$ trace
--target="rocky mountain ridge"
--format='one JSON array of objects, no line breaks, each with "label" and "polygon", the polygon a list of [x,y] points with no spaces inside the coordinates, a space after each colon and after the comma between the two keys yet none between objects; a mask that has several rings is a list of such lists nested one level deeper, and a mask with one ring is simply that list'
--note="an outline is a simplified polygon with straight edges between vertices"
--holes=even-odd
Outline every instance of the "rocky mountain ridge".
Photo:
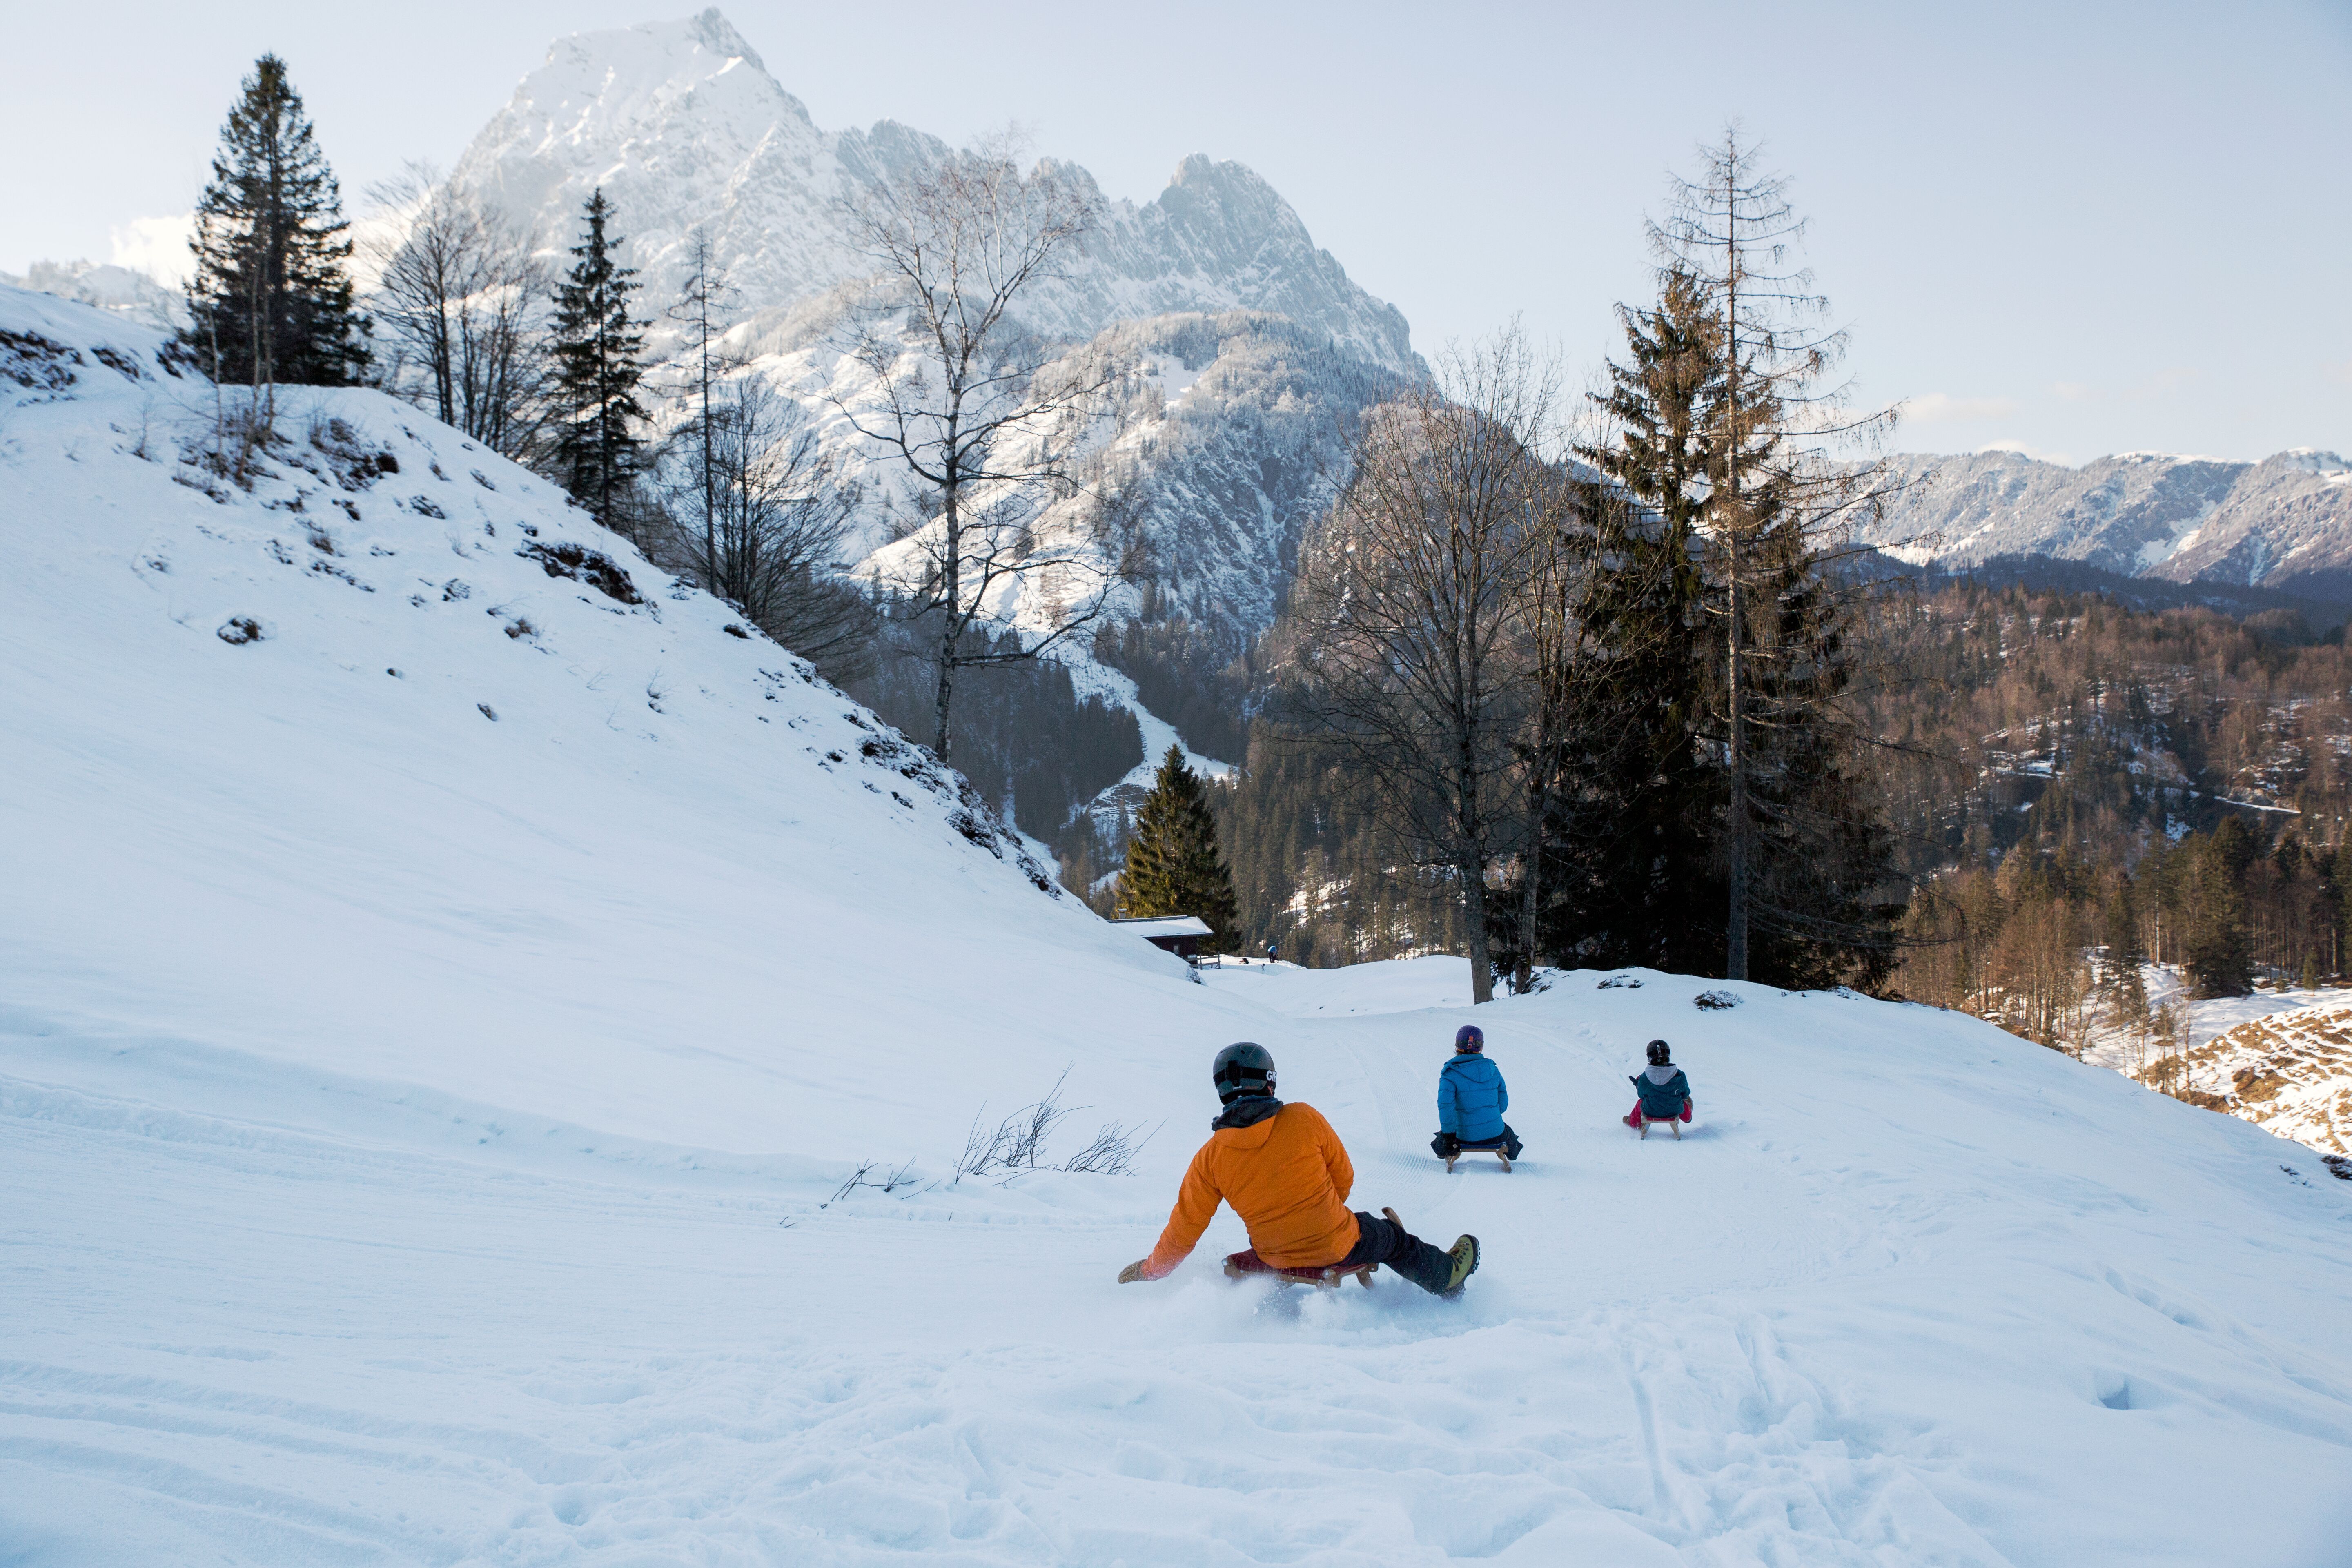
[{"label": "rocky mountain ridge", "polygon": [[2334,601],[2352,596],[2352,465],[2334,453],[2305,447],[2252,463],[2149,453],[2122,454],[2071,468],[2006,450],[1958,456],[1897,455],[1885,464],[1900,492],[1864,539],[1915,564],[1969,565],[2004,556],[2040,556],[2082,563],[2130,576],[2267,588]]},{"label": "rocky mountain ridge", "polygon": [[[581,201],[600,185],[613,202],[649,300],[672,299],[688,272],[688,243],[698,229],[712,241],[742,318],[791,304],[868,274],[841,205],[860,187],[890,184],[944,159],[952,150],[940,139],[888,120],[864,131],[823,132],[716,7],[688,19],[563,37],[469,145],[452,175],[458,188],[558,250],[570,244]],[[1177,311],[1261,310],[1322,331],[1339,350],[1400,372],[1420,371],[1402,314],[1357,286],[1274,189],[1247,167],[1195,153],[1182,158],[1162,195],[1149,203],[1101,200],[1101,221],[1076,260],[1024,301],[1026,324],[1065,341],[1081,341],[1118,321]],[[1100,198],[1091,174],[1066,163],[1059,172]]]}]

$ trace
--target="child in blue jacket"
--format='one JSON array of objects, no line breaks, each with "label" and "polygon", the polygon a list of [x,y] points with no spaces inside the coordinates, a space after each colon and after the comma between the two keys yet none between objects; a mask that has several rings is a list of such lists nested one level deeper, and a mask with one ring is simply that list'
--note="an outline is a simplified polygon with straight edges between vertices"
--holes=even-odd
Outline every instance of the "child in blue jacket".
[{"label": "child in blue jacket", "polygon": [[1465,1144],[1491,1146],[1500,1141],[1507,1158],[1517,1160],[1522,1145],[1502,1117],[1509,1100],[1502,1073],[1484,1054],[1484,1034],[1477,1026],[1463,1026],[1455,1037],[1454,1054],[1441,1071],[1437,1096],[1441,1130],[1432,1144],[1442,1159],[1454,1156]]},{"label": "child in blue jacket", "polygon": [[1689,1083],[1682,1070],[1671,1062],[1670,1048],[1666,1041],[1653,1039],[1646,1047],[1648,1064],[1643,1073],[1631,1078],[1638,1095],[1636,1106],[1623,1119],[1627,1125],[1638,1129],[1644,1118],[1652,1121],[1680,1121],[1687,1124],[1692,1120],[1693,1107]]}]

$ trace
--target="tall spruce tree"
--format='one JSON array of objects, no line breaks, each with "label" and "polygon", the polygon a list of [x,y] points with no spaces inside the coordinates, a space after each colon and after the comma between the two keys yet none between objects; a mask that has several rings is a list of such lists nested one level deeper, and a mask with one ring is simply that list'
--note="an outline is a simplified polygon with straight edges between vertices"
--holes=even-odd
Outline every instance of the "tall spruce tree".
[{"label": "tall spruce tree", "polygon": [[281,59],[270,53],[259,58],[230,111],[195,216],[195,273],[189,286],[190,324],[182,338],[197,361],[220,384],[345,385],[361,379],[370,362],[363,318],[354,312],[348,262],[352,248],[341,212],[339,189]]},{"label": "tall spruce tree", "polygon": [[[1579,451],[1603,476],[1585,509],[1607,544],[1583,605],[1611,657],[1604,684],[1616,713],[1610,738],[1559,799],[1537,940],[1553,964],[1640,964],[1801,986],[1880,984],[1892,963],[1892,838],[1857,781],[1855,726],[1843,701],[1852,678],[1848,597],[1817,537],[1820,500],[1804,472],[1791,473],[1769,422],[1781,413],[1754,379],[1736,416],[1729,399],[1729,339],[1717,289],[1685,268],[1667,266],[1655,308],[1623,313],[1630,352],[1601,400],[1621,438]],[[1692,918],[1692,910],[1737,902],[1743,918],[1735,929]]]},{"label": "tall spruce tree", "polygon": [[630,316],[635,273],[614,260],[622,238],[607,231],[614,211],[599,187],[583,205],[584,235],[570,253],[577,259],[557,289],[553,326],[559,426],[555,453],[560,479],[571,495],[608,528],[621,525],[633,481],[645,467],[645,444],[631,427],[646,417],[635,395],[645,370],[640,361],[646,322]]},{"label": "tall spruce tree", "polygon": [[1580,510],[1601,538],[1580,607],[1598,648],[1606,742],[1563,767],[1574,785],[1555,795],[1545,882],[1551,891],[1536,917],[1538,945],[1553,963],[1607,966],[1640,964],[1683,973],[1717,973],[1723,964],[1720,930],[1689,916],[1695,901],[1719,887],[1719,765],[1710,746],[1707,719],[1713,679],[1706,588],[1695,543],[1715,455],[1712,425],[1722,395],[1723,363],[1710,299],[1689,273],[1669,268],[1653,309],[1620,310],[1629,353],[1597,400],[1621,439],[1577,448],[1601,478],[1580,486]]},{"label": "tall spruce tree", "polygon": [[1119,903],[1129,917],[1198,915],[1215,933],[1203,945],[1214,952],[1235,952],[1240,941],[1238,908],[1230,871],[1219,846],[1216,825],[1200,780],[1186,765],[1181,748],[1171,743],[1156,775],[1153,787],[1138,816],[1118,886]]}]

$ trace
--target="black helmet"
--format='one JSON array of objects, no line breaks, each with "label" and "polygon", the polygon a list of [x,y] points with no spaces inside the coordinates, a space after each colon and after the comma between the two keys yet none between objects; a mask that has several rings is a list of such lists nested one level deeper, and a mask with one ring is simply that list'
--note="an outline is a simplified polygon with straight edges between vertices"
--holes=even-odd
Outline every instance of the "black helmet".
[{"label": "black helmet", "polygon": [[1654,1039],[1647,1044],[1647,1059],[1650,1065],[1670,1065],[1670,1047],[1664,1039]]},{"label": "black helmet", "polygon": [[1263,1047],[1252,1042],[1236,1042],[1217,1052],[1213,1067],[1213,1079],[1222,1102],[1228,1103],[1237,1098],[1258,1095],[1270,1096],[1276,1089],[1276,1068],[1271,1054]]}]

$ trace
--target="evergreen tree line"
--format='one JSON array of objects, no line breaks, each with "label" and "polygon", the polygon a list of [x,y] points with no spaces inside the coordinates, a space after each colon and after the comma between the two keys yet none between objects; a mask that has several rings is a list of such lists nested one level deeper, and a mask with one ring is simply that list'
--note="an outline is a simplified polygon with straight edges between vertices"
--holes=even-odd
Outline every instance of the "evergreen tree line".
[{"label": "evergreen tree line", "polygon": [[2019,845],[1994,861],[1974,860],[1933,876],[1918,889],[1904,917],[1906,942],[1895,988],[1907,998],[1970,1012],[2047,1046],[2078,1053],[2095,1029],[2120,1029],[2137,1043],[2173,1036],[2174,1026],[2149,1010],[2143,964],[2177,966],[2194,997],[2244,995],[2258,984],[2310,988],[2340,979],[2352,868],[2352,846],[2313,847],[2291,829],[2268,841],[2239,816],[2230,815],[2212,830],[2156,840],[2126,866],[2135,846],[2125,840],[2098,860]]},{"label": "evergreen tree line", "polygon": [[1239,949],[1255,953],[1274,943],[1284,959],[1320,968],[1462,947],[1461,902],[1444,870],[1417,867],[1408,847],[1385,830],[1359,787],[1346,753],[1263,720],[1252,722],[1237,778],[1209,795],[1223,845],[1228,847],[1236,899]]},{"label": "evergreen tree line", "polygon": [[1135,680],[1139,699],[1152,713],[1171,724],[1196,752],[1223,761],[1238,761],[1248,747],[1253,675],[1248,651],[1228,647],[1227,641],[1181,615],[1166,613],[1164,598],[1154,584],[1145,584],[1141,615],[1101,628],[1091,641],[1094,658]]},{"label": "evergreen tree line", "polygon": [[2174,1023],[2147,1009],[2142,963],[2177,966],[2196,996],[2240,995],[2257,984],[2313,985],[2338,978],[2346,962],[2347,814],[2352,807],[2352,663],[2338,637],[2317,637],[2297,615],[2268,611],[2239,620],[2205,609],[2133,611],[2096,595],[1961,585],[1882,605],[1878,633],[1916,679],[1873,694],[1877,723],[1907,743],[1882,753],[1878,779],[1919,882],[1904,919],[1905,955],[1894,984],[1906,996],[1971,1011],[2055,1047],[2079,1050],[2091,1031],[2119,1027],[2138,1047],[2172,1038]]}]

